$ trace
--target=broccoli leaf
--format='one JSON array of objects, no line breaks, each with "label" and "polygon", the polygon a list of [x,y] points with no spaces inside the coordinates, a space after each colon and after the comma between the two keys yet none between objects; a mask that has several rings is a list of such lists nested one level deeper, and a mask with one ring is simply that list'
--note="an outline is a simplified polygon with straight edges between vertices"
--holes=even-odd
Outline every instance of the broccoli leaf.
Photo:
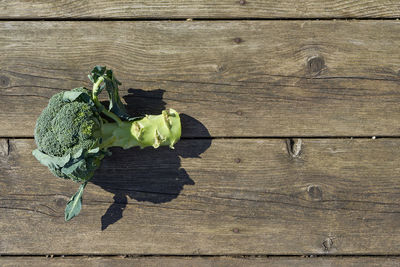
[{"label": "broccoli leaf", "polygon": [[[106,68],[105,66],[95,66],[91,72],[88,76],[89,80],[94,84],[98,81],[97,80],[105,74]],[[94,93],[96,93],[96,95],[100,94],[100,92],[104,89],[104,85],[97,89],[99,90],[98,91]]]},{"label": "broccoli leaf", "polygon": [[99,95],[102,90],[105,89],[107,90],[109,97],[109,101],[110,101],[108,110],[116,114],[119,118],[130,121],[138,118],[132,118],[127,112],[124,105],[121,100],[119,94],[118,90],[118,86],[122,83],[118,81],[113,74],[112,70],[107,70],[106,67],[100,66],[96,66],[88,76],[91,81],[95,84],[101,76],[103,78],[103,82],[98,88],[95,93],[96,96]]},{"label": "broccoli leaf", "polygon": [[85,159],[81,159],[81,160],[74,162],[70,162],[72,163],[67,165],[69,166],[64,166],[61,170],[61,172],[68,176],[69,175],[74,173],[79,174],[79,171],[83,168],[87,169],[86,168],[86,163]]},{"label": "broccoli leaf", "polygon": [[108,70],[106,71],[105,88],[108,93],[110,102],[109,105],[109,110],[114,113],[119,117],[123,119],[127,120],[131,119],[125,108],[120,98],[118,90],[119,90],[117,86],[122,84],[117,80],[113,74],[112,70]]},{"label": "broccoli leaf", "polygon": [[88,181],[93,175],[93,171],[90,171],[94,168],[96,168],[99,166],[93,165],[92,161],[97,158],[102,158],[108,153],[102,151],[97,147],[88,151],[84,149],[80,149],[72,155],[69,153],[62,157],[51,156],[44,153],[37,149],[35,149],[32,153],[37,159],[40,163],[46,166],[60,177],[66,178],[70,178],[76,181],[81,181],[83,180]]},{"label": "broccoli leaf", "polygon": [[63,100],[66,101],[72,102],[76,100],[82,93],[83,95],[83,92],[75,91],[66,91],[68,92],[64,92],[63,96]]},{"label": "broccoli leaf", "polygon": [[43,153],[37,149],[35,149],[32,153],[40,163],[46,166],[52,166],[56,165],[57,166],[62,167],[67,164],[70,160],[71,158],[70,154],[66,154],[66,155],[62,157],[50,156],[44,153]]},{"label": "broccoli leaf", "polygon": [[82,203],[82,196],[84,189],[87,184],[87,182],[86,182],[82,184],[81,185],[78,190],[71,198],[69,201],[66,206],[65,213],[65,221],[68,221],[79,214],[81,209]]},{"label": "broccoli leaf", "polygon": [[95,154],[99,152],[101,150],[99,149],[101,148],[98,147],[88,150],[88,154]]},{"label": "broccoli leaf", "polygon": [[81,157],[82,155],[84,150],[82,149],[84,148],[80,148],[75,154],[73,154],[72,158],[76,159]]},{"label": "broccoli leaf", "polygon": [[81,91],[83,90],[87,90],[86,88],[82,87],[78,88],[76,88],[70,91],[68,91],[64,92],[62,97],[63,101],[68,102],[73,102],[77,100],[79,97],[79,100],[84,102],[88,104],[93,107],[95,107],[95,104],[92,99],[90,95],[85,92]]}]

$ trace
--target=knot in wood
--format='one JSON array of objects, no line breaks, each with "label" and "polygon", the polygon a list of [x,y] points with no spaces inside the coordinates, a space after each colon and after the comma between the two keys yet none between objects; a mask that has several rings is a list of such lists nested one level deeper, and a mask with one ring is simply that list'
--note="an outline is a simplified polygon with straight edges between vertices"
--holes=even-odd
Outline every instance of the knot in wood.
[{"label": "knot in wood", "polygon": [[219,73],[223,73],[226,69],[227,68],[223,65],[217,65],[216,68],[216,72]]},{"label": "knot in wood", "polygon": [[309,58],[308,58],[307,62],[307,66],[310,73],[317,73],[321,71],[324,68],[325,64],[324,58],[321,56],[314,56]]},{"label": "knot in wood", "polygon": [[56,198],[55,201],[56,205],[60,207],[63,207],[66,203],[66,201],[62,198]]},{"label": "knot in wood", "polygon": [[10,81],[10,80],[7,76],[1,75],[0,76],[0,87],[7,87],[9,85]]},{"label": "knot in wood", "polygon": [[302,146],[302,140],[300,139],[294,139],[290,138],[292,139],[287,139],[286,143],[287,145],[287,150],[290,156],[294,158],[299,157],[301,152]]},{"label": "knot in wood", "polygon": [[332,238],[329,237],[325,239],[322,243],[323,249],[326,251],[332,250],[331,249],[333,246],[333,242]]},{"label": "knot in wood", "polygon": [[10,143],[9,139],[0,139],[0,157],[8,157],[10,154]]},{"label": "knot in wood", "polygon": [[307,192],[308,194],[312,200],[322,200],[322,191],[319,186],[314,185],[310,185],[309,187],[308,185]]}]

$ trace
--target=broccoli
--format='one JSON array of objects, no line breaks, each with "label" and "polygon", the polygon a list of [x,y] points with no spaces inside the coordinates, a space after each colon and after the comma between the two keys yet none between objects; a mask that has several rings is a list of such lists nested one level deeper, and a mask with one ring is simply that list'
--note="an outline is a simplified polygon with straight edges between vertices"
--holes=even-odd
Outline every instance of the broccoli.
[{"label": "broccoli", "polygon": [[[67,204],[65,212],[65,220],[67,221],[79,214],[81,208],[82,194],[84,189],[105,156],[112,154],[107,150],[111,147],[121,147],[125,149],[137,146],[141,148],[152,146],[156,149],[160,146],[169,146],[171,149],[180,138],[181,132],[181,126],[179,114],[173,109],[165,110],[159,115],[147,115],[143,117],[131,117],[127,113],[118,93],[118,87],[121,83],[114,76],[112,70],[107,70],[106,67],[96,66],[88,77],[94,85],[92,91],[82,87],[52,95],[48,105],[42,112],[37,120],[34,134],[37,147],[33,152],[34,156],[56,176],[61,178],[70,179],[81,184],[78,191]],[[107,110],[100,102],[98,96],[105,88],[108,93],[110,102]]]}]

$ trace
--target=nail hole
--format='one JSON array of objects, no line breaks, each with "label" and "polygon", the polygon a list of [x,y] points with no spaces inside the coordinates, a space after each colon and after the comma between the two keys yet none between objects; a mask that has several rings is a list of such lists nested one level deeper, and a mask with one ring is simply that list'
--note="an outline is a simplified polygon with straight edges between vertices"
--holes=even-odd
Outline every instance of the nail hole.
[{"label": "nail hole", "polygon": [[238,38],[234,38],[233,41],[237,44],[243,43],[242,42],[243,40],[241,38],[237,37]]}]

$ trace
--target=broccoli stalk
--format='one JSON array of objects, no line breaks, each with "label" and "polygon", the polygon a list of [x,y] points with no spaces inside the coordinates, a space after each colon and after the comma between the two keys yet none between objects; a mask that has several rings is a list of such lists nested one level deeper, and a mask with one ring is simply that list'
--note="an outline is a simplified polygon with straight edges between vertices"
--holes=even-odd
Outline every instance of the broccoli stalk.
[{"label": "broccoli stalk", "polygon": [[[167,145],[171,148],[175,148],[172,146],[179,140],[181,131],[179,114],[173,109],[162,111],[162,115],[147,115],[143,118],[139,119],[135,118],[131,121],[123,121],[115,114],[105,109],[98,99],[98,93],[102,90],[100,86],[109,77],[100,76],[94,84],[93,86],[92,95],[93,100],[97,108],[105,115],[115,121],[114,123],[104,123],[101,128],[101,132],[104,139],[103,143],[100,146],[100,148],[107,148],[117,146],[126,149],[136,146],[143,148],[149,146],[156,148]],[[117,83],[106,82],[106,86],[110,83],[112,88],[108,88],[110,98],[119,100]],[[118,107],[118,110],[122,110],[121,115],[122,118],[127,118],[126,112],[122,104],[116,101],[110,101],[110,111],[114,107]]]},{"label": "broccoli stalk", "polygon": [[118,121],[114,123],[104,123],[101,129],[102,135],[104,139],[103,143],[98,147],[105,148],[117,146],[126,149],[136,146],[143,148],[149,146],[156,148],[167,145],[172,149],[180,135],[180,121],[178,113],[175,110],[171,109],[168,111],[164,110],[161,115],[149,115],[141,119],[132,122]]},{"label": "broccoli stalk", "polygon": [[[143,117],[132,117],[127,113],[118,93],[118,87],[121,83],[116,79],[112,72],[104,67],[96,66],[88,77],[94,83],[92,92],[84,88],[77,88],[70,91],[58,93],[51,98],[48,105],[38,118],[35,129],[35,140],[38,147],[32,154],[56,176],[82,183],[80,187],[67,204],[65,211],[65,220],[67,221],[78,215],[81,209],[83,191],[89,181],[105,156],[111,154],[108,150],[111,147],[121,147],[125,149],[137,146],[143,148],[150,146],[157,148],[161,146],[169,146],[171,149],[180,138],[181,132],[181,126],[179,114],[173,109],[165,110],[159,115],[147,115]],[[98,96],[105,88],[108,93],[110,103],[107,110],[100,102]],[[112,122],[105,119],[101,114],[109,118]]]}]

